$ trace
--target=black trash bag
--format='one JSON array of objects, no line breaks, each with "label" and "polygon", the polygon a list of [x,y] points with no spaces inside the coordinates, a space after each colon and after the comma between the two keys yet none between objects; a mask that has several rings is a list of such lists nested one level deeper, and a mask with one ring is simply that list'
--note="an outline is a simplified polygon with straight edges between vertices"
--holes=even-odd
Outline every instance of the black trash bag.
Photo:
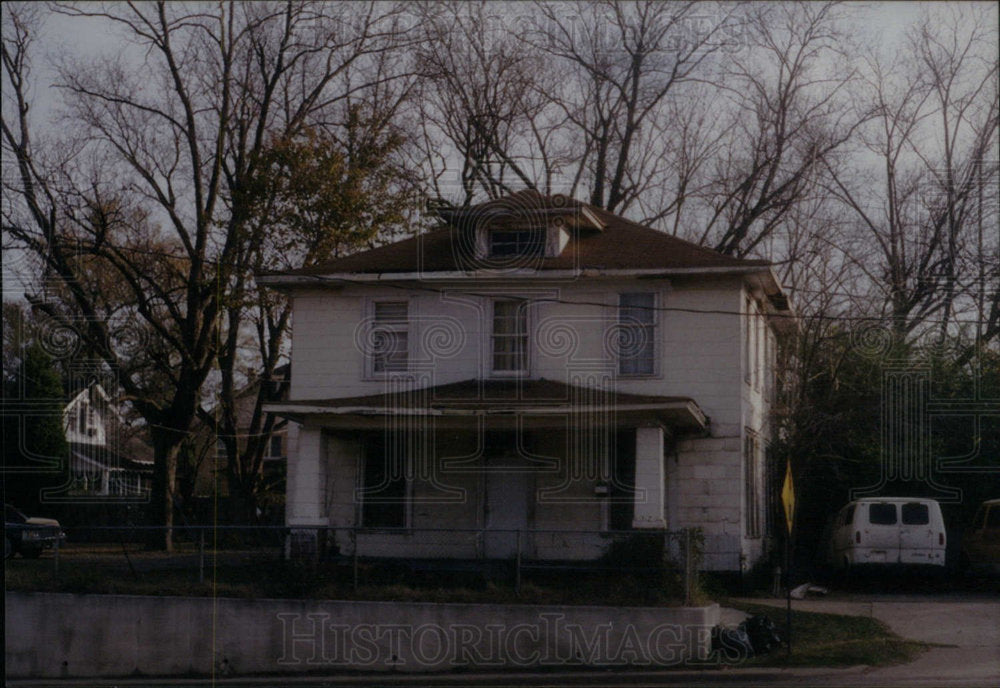
[{"label": "black trash bag", "polygon": [[759,655],[768,653],[779,648],[781,644],[781,640],[774,623],[765,615],[755,615],[743,621],[739,627],[748,637],[754,653]]},{"label": "black trash bag", "polygon": [[754,650],[749,637],[743,628],[726,628],[716,625],[712,630],[712,654],[719,653],[721,661],[735,663],[748,659],[754,655]]}]

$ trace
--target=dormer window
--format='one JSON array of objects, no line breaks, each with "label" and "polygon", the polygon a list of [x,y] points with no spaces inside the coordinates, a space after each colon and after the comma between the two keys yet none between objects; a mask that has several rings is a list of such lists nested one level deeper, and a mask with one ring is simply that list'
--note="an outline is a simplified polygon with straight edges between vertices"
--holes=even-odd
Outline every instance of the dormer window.
[{"label": "dormer window", "polygon": [[543,227],[538,227],[527,229],[494,229],[489,232],[489,252],[491,257],[522,256],[539,256],[544,253],[546,233]]}]

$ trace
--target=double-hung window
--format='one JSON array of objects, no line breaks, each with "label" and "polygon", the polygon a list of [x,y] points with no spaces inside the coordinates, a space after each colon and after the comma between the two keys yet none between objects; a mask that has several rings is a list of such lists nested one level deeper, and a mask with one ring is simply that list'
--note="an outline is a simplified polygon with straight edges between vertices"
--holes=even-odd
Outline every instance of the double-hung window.
[{"label": "double-hung window", "polygon": [[656,300],[653,292],[620,293],[619,301],[619,374],[631,376],[653,375],[655,371],[656,331]]},{"label": "double-hung window", "polygon": [[493,304],[492,333],[492,371],[500,373],[522,373],[527,371],[528,326],[527,321],[527,303],[521,300],[495,300]]},{"label": "double-hung window", "polygon": [[374,347],[372,358],[372,371],[377,374],[402,371],[406,371],[408,367],[408,303],[404,301],[381,301],[374,303],[373,341]]}]

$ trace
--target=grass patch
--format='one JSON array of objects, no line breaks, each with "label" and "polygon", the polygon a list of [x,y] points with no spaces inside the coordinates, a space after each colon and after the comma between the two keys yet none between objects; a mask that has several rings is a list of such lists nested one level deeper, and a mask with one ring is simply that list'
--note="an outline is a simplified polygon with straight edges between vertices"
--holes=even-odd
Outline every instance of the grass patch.
[{"label": "grass patch", "polygon": [[[875,667],[910,662],[931,646],[927,644],[901,638],[875,618],[798,611],[792,610],[792,655],[788,655],[785,649],[749,660],[747,666],[761,666],[838,667],[864,665]],[[779,628],[779,633],[785,638],[785,609],[776,607],[725,601],[724,605],[738,609],[752,615],[764,614],[770,617]]]}]

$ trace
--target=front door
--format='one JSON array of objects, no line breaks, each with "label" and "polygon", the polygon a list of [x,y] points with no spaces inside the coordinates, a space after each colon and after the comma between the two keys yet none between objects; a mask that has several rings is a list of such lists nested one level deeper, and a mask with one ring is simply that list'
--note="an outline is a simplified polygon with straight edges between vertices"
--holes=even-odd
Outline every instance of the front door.
[{"label": "front door", "polygon": [[[531,502],[531,479],[529,459],[520,452],[517,434],[511,432],[489,432],[485,438],[484,464],[485,474],[484,521],[485,529],[483,547],[485,557],[492,559],[513,559],[518,553],[520,532],[522,552],[526,543],[525,532],[530,525]],[[525,444],[525,437],[520,444]]]},{"label": "front door", "polygon": [[522,468],[518,470],[507,470],[488,472],[486,478],[485,520],[484,549],[486,558],[494,559],[507,559],[516,557],[518,546],[518,532],[522,540],[529,525],[529,474]]}]

